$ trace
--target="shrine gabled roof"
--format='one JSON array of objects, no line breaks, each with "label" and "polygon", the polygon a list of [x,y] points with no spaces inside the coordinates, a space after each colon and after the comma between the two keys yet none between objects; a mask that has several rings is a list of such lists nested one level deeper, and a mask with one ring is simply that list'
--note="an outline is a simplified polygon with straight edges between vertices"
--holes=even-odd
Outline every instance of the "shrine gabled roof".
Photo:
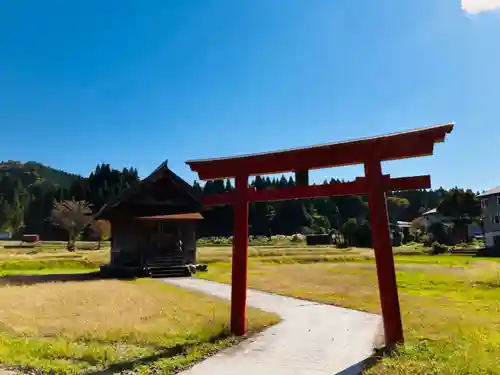
[{"label": "shrine gabled roof", "polygon": [[[194,188],[167,167],[167,162],[164,162],[149,175],[106,203],[94,217],[95,219],[108,218],[120,207],[126,207],[125,212],[132,216],[147,216],[170,215],[200,212],[203,207],[199,195]],[[164,201],[159,200],[157,203],[152,199],[153,189],[160,193]]]},{"label": "shrine gabled roof", "polygon": [[435,143],[443,142],[447,134],[453,130],[454,123],[439,125],[379,136],[356,139],[306,147],[269,152],[211,159],[193,160],[186,162],[192,170],[198,173],[201,179],[216,179],[234,177],[239,174],[250,175],[281,173],[313,169],[325,168],[363,163],[368,160],[376,159],[382,161],[432,155]]}]

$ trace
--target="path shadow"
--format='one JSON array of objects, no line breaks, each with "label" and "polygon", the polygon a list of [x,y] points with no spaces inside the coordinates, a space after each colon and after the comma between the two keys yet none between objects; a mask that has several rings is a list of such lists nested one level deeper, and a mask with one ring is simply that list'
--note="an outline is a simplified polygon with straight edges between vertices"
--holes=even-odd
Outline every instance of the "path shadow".
[{"label": "path shadow", "polygon": [[[161,359],[174,357],[180,355],[186,355],[189,351],[192,345],[181,344],[173,347],[163,349],[159,353],[152,355],[114,364],[103,370],[88,373],[85,375],[109,375],[132,370],[138,366],[150,364]],[[342,371],[331,375],[360,375],[381,361],[386,356],[394,352],[394,349],[384,347],[376,350],[372,356],[343,370]],[[214,342],[227,336],[222,333],[208,342]]]},{"label": "path shadow", "polygon": [[79,282],[100,280],[107,279],[114,279],[133,280],[133,277],[115,278],[104,275],[98,271],[97,272],[66,274],[25,274],[9,275],[0,277],[0,285],[31,285],[56,282]]},{"label": "path shadow", "polygon": [[159,353],[145,357],[140,358],[124,362],[114,364],[103,370],[87,373],[87,375],[110,375],[112,374],[121,373],[125,371],[132,370],[136,367],[142,365],[146,365],[154,362],[161,359],[165,358],[169,358],[185,353],[187,349],[187,345],[179,345],[172,347],[161,350]]},{"label": "path shadow", "polygon": [[396,349],[388,347],[382,347],[384,348],[376,349],[373,355],[335,374],[336,375],[360,375],[374,366],[380,362],[383,358],[392,354]]},{"label": "path shadow", "polygon": [[[170,358],[181,355],[188,355],[191,350],[193,350],[193,344],[191,343],[182,344],[176,345],[172,347],[160,349],[158,353],[149,356],[132,359],[128,361],[121,362],[110,365],[108,368],[94,372],[86,373],[86,375],[109,375],[119,373],[121,373],[132,370],[138,366],[151,364],[156,361],[166,358]],[[228,337],[229,332],[224,331],[219,334],[206,341],[205,343],[214,343]]]}]

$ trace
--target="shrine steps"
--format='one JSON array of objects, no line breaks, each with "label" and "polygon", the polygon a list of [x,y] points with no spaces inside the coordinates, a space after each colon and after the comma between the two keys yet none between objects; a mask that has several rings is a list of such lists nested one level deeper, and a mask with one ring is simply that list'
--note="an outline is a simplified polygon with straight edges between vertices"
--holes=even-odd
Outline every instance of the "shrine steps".
[{"label": "shrine steps", "polygon": [[147,271],[151,278],[157,278],[178,277],[187,277],[192,276],[192,273],[190,267],[186,265],[180,265],[178,266],[148,266]]},{"label": "shrine steps", "polygon": [[190,266],[184,264],[183,254],[178,252],[159,257],[147,260],[145,268],[147,273],[150,277],[155,278],[178,277],[187,277],[192,275],[192,271]]},{"label": "shrine steps", "polygon": [[207,265],[201,264],[185,264],[183,254],[179,252],[172,252],[172,253],[158,257],[150,258],[144,263],[130,266],[114,265],[105,265],[101,266],[101,275],[105,277],[131,278],[144,277],[158,278],[181,277],[188,277],[197,272],[203,272],[207,271]]}]

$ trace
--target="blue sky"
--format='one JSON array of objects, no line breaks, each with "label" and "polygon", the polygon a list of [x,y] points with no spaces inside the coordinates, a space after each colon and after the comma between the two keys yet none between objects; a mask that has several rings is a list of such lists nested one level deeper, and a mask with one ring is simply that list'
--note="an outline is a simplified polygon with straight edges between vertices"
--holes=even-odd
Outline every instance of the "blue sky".
[{"label": "blue sky", "polygon": [[[196,177],[183,162],[187,160],[287,148],[387,133],[455,120],[457,126],[446,142],[437,146],[433,157],[388,163],[384,171],[399,176],[431,173],[434,187],[459,185],[477,190],[500,184],[496,154],[500,145],[500,11],[492,9],[498,0],[464,0],[465,12],[459,0],[314,0],[190,0],[30,1],[5,0],[0,3],[0,127],[2,134],[0,160],[33,160],[86,176],[101,161],[116,167],[135,166],[144,177],[166,158],[171,168],[190,182]],[[316,182],[327,176],[349,178],[363,173],[359,167],[314,171]]]}]

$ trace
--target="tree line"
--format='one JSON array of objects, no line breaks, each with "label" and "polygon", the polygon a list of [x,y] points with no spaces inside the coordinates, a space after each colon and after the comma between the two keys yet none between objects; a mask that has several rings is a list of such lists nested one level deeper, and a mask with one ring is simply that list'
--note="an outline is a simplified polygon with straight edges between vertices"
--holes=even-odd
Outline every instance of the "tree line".
[{"label": "tree line", "polygon": [[[88,177],[74,176],[69,186],[61,186],[46,180],[33,182],[32,175],[26,182],[26,175],[8,174],[0,175],[0,231],[10,231],[14,233],[39,233],[42,239],[67,239],[68,233],[55,226],[48,220],[56,202],[71,200],[87,202],[90,210],[96,212],[110,199],[140,180],[135,168],[114,169],[108,164],[99,164]],[[367,242],[370,237],[369,212],[366,196],[342,196],[338,197],[307,199],[273,202],[251,203],[249,209],[249,233],[254,236],[324,233],[342,229],[357,234]],[[471,191],[457,188],[447,190],[441,188],[434,190],[420,190],[390,193],[388,197],[388,209],[391,222],[404,221],[411,221],[430,209],[437,208],[445,214],[470,220],[479,219],[480,209],[476,194]],[[233,232],[233,213],[230,205],[211,209],[204,211],[204,220],[199,223],[198,236],[203,237],[231,236]],[[274,178],[258,176],[251,181],[251,186],[258,189],[285,188],[295,186],[295,181],[293,177]],[[192,186],[200,194],[216,194],[231,191],[233,187],[230,180],[209,181],[202,185],[196,181]],[[342,182],[336,179],[323,182],[332,184]]]},{"label": "tree line", "polygon": [[72,201],[87,202],[90,212],[96,212],[110,199],[128,188],[139,180],[137,170],[133,168],[125,168],[121,170],[114,169],[108,164],[99,164],[88,177],[74,176],[69,184],[62,186],[49,180],[33,180],[32,171],[27,171],[23,174],[15,173],[7,173],[0,176],[0,232],[10,231],[15,238],[24,233],[39,234],[44,240],[66,240],[69,232],[53,224],[50,219],[56,202]]},{"label": "tree line", "polygon": [[[277,202],[265,202],[251,203],[249,209],[249,235],[266,236],[277,234],[289,235],[298,233],[307,234],[341,232],[355,245],[370,246],[371,240],[370,214],[366,196],[341,196],[336,197],[293,200]],[[470,190],[455,188],[447,190],[441,188],[434,190],[418,190],[388,193],[387,202],[390,222],[395,224],[399,221],[411,222],[426,212],[435,208],[446,216],[454,217],[458,226],[463,226],[474,221],[480,221],[481,210],[477,195]],[[200,235],[204,237],[215,236],[231,236],[233,231],[233,219],[231,206],[214,208],[205,212],[205,219],[200,227]],[[272,178],[258,176],[250,183],[253,188],[260,189],[285,188],[295,186],[295,180],[291,177]],[[233,190],[230,180],[224,181],[209,181],[203,186],[195,182],[194,187],[200,194],[218,194]],[[337,179],[322,182],[327,185],[343,182]]]}]

